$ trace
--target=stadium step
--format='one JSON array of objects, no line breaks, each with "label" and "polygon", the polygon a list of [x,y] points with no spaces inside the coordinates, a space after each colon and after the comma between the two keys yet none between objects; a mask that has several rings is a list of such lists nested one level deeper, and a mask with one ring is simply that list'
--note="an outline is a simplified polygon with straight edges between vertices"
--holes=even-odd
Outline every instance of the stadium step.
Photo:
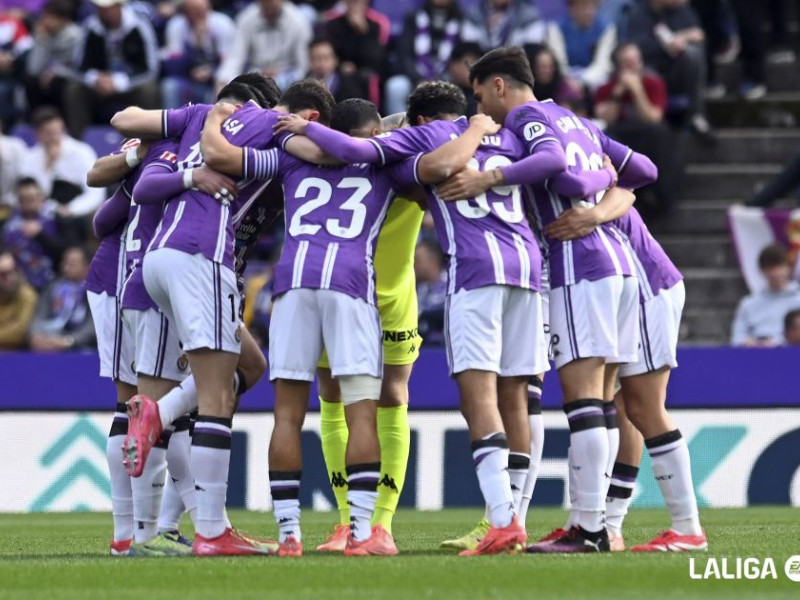
[{"label": "stadium step", "polygon": [[717,234],[698,236],[683,234],[666,234],[659,236],[658,240],[673,262],[682,269],[708,268],[720,269],[718,268],[733,269],[738,268],[738,264],[730,236],[725,234]]},{"label": "stadium step", "polygon": [[776,128],[783,129],[796,126],[800,121],[800,92],[771,92],[759,100],[748,101],[735,97],[727,97],[717,100],[707,100],[707,111],[709,120],[715,128],[738,128],[749,127]]},{"label": "stadium step", "polygon": [[[766,68],[766,84],[769,92],[786,92],[800,89],[800,69],[796,63],[774,64],[767,63]],[[726,86],[729,94],[736,94],[743,77],[741,63],[735,63],[724,65],[717,65],[717,80]]]},{"label": "stadium step", "polygon": [[730,343],[730,329],[736,307],[698,307],[688,305],[684,311],[681,325],[680,338],[682,342],[694,345],[714,345]]},{"label": "stadium step", "polygon": [[727,213],[729,207],[737,202],[733,200],[695,200],[681,200],[668,216],[648,221],[648,226],[655,237],[661,241],[663,235],[693,235],[697,234],[712,235],[728,234]]},{"label": "stadium step", "polygon": [[720,269],[716,268],[687,268],[682,270],[686,281],[687,301],[687,307],[714,307],[722,309],[735,307],[739,301],[748,291],[739,269],[735,268]]},{"label": "stadium step", "polygon": [[692,137],[686,148],[687,152],[686,157],[687,163],[698,163],[702,164],[715,163],[769,163],[782,164],[792,157],[800,152],[800,129],[773,130],[755,129],[728,129],[717,132],[718,143],[713,147],[705,146]]},{"label": "stadium step", "polygon": [[686,166],[682,191],[684,197],[703,199],[723,199],[728,198],[745,199],[752,194],[756,185],[766,181],[773,177],[781,171],[781,165],[776,163],[762,164],[740,163],[721,164],[717,163],[709,164],[695,164]]}]

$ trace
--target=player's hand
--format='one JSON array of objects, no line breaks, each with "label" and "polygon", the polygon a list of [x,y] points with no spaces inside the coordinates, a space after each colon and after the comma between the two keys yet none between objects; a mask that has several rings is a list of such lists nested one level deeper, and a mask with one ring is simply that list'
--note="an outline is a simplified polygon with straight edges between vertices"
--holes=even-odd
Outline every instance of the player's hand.
[{"label": "player's hand", "polygon": [[491,187],[491,172],[487,173],[472,169],[463,169],[449,178],[437,187],[437,193],[444,201],[453,201],[473,198],[484,192]]},{"label": "player's hand", "polygon": [[598,226],[595,213],[593,208],[576,207],[565,211],[559,215],[557,219],[549,224],[545,229],[545,234],[550,238],[561,241],[566,241],[579,239],[585,237],[593,232]]},{"label": "player's hand", "polygon": [[496,133],[501,129],[501,125],[497,124],[490,116],[482,113],[477,113],[470,118],[470,127],[476,128],[482,131],[486,135],[490,135]]},{"label": "player's hand", "polygon": [[221,124],[231,116],[237,109],[236,105],[226,102],[217,102],[212,108],[207,117],[207,121],[209,120]]},{"label": "player's hand", "polygon": [[295,114],[280,115],[278,123],[273,128],[275,134],[288,133],[292,133],[298,135],[305,135],[306,129],[309,123],[310,122]]},{"label": "player's hand", "polygon": [[606,154],[603,154],[603,167],[611,172],[613,179],[613,185],[612,187],[617,185],[618,181],[618,173],[616,169],[611,161],[610,157]]},{"label": "player's hand", "polygon": [[193,170],[192,174],[194,187],[206,194],[213,197],[223,204],[227,204],[234,200],[239,191],[235,182],[227,176],[210,169],[204,166]]}]

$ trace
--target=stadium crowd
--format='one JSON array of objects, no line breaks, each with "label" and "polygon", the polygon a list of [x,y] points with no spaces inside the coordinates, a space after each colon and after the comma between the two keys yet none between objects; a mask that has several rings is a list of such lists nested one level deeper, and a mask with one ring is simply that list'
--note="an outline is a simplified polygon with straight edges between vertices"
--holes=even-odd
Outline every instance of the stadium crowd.
[{"label": "stadium crowd", "polygon": [[[388,114],[404,110],[407,96],[418,82],[447,78],[468,92],[470,114],[476,110],[465,67],[489,49],[508,44],[524,46],[532,62],[538,99],[552,98],[581,115],[596,118],[614,138],[651,157],[661,171],[658,182],[640,194],[638,207],[651,215],[664,214],[673,205],[682,173],[680,154],[673,149],[685,130],[713,143],[713,132],[705,115],[704,99],[737,92],[746,99],[757,99],[765,94],[764,62],[794,60],[786,44],[782,0],[766,3],[737,0],[377,0],[314,0],[297,5],[287,0],[168,0],[153,2],[126,0],[3,0],[0,23],[0,348],[50,350],[92,346],[91,318],[80,286],[95,242],[90,219],[108,193],[86,185],[86,174],[99,154],[107,153],[118,141],[106,126],[112,113],[130,104],[154,109],[212,100],[216,92],[241,71],[258,70],[273,77],[282,87],[307,76],[323,81],[338,100],[355,97],[370,98]],[[428,221],[415,259],[422,326],[427,342],[441,342],[444,274],[442,256]],[[265,343],[270,311],[270,259],[277,255],[281,231],[268,231],[256,251],[263,263],[249,283],[247,322]],[[716,66],[740,55],[746,76],[740,90],[725,90],[716,78]],[[772,13],[772,40],[763,36],[754,13],[768,8]]]}]

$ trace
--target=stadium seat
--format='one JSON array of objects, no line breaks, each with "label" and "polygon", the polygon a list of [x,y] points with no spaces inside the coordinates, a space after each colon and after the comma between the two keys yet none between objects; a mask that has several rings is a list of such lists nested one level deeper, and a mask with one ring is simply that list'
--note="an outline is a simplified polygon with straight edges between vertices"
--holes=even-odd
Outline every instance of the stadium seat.
[{"label": "stadium seat", "polygon": [[423,4],[422,0],[375,0],[372,4],[373,9],[387,16],[391,24],[391,34],[393,38],[401,32],[404,20],[408,13],[414,11]]},{"label": "stadium seat", "polygon": [[90,145],[95,151],[98,156],[104,156],[117,150],[122,142],[123,138],[118,132],[111,127],[107,126],[90,126],[85,131],[83,135],[83,141]]},{"label": "stadium seat", "polygon": [[11,128],[9,135],[16,137],[22,140],[31,148],[36,142],[36,138],[35,129],[31,125],[24,123],[18,123]]}]

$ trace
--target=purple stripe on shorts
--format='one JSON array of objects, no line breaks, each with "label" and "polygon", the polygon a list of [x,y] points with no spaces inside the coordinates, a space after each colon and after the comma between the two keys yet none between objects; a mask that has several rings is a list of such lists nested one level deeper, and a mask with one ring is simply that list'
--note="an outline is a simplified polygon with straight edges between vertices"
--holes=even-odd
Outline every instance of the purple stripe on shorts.
[{"label": "purple stripe on shorts", "polygon": [[196,424],[194,430],[194,434],[199,434],[216,435],[222,437],[231,437],[230,431],[225,431],[213,428],[206,427]]},{"label": "purple stripe on shorts", "polygon": [[222,323],[222,289],[221,280],[220,265],[215,262],[215,273],[217,289],[217,296],[218,300],[217,305],[218,309],[217,314],[217,321],[218,349],[221,350],[223,346]]},{"label": "purple stripe on shorts", "polygon": [[576,359],[580,358],[578,347],[577,338],[575,330],[573,309],[571,299],[571,291],[570,286],[565,286],[565,298],[567,318],[567,323],[568,337],[572,352],[572,358]]}]

